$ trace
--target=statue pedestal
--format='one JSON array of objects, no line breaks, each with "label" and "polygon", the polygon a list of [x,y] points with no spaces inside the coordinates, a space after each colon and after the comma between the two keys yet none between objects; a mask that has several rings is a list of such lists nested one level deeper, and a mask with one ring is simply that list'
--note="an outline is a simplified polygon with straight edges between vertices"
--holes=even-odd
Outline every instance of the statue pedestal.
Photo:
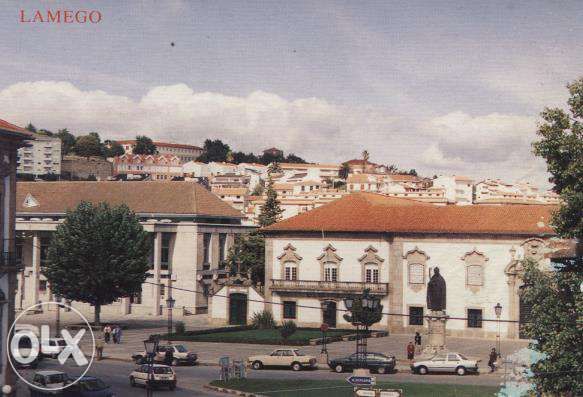
[{"label": "statue pedestal", "polygon": [[449,316],[446,315],[445,311],[437,311],[431,310],[427,318],[428,324],[428,334],[427,336],[428,340],[423,350],[423,354],[434,354],[440,351],[447,350],[446,345],[446,323]]}]

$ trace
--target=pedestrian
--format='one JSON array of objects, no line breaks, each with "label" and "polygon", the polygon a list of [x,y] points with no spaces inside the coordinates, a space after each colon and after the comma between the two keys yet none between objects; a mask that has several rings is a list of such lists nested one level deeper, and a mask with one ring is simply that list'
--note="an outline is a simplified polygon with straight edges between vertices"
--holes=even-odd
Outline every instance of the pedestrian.
[{"label": "pedestrian", "polygon": [[497,360],[498,356],[498,354],[495,348],[492,348],[489,357],[488,366],[490,367],[491,371],[490,370],[491,373],[495,371],[496,367],[495,364]]},{"label": "pedestrian", "polygon": [[421,352],[422,338],[419,332],[416,332],[414,337],[414,341],[416,348],[417,353]]},{"label": "pedestrian", "polygon": [[412,341],[410,341],[406,348],[407,354],[407,358],[411,364],[413,362],[415,353],[415,347]]},{"label": "pedestrian", "polygon": [[111,335],[112,330],[110,326],[106,324],[103,330],[104,338],[105,343],[109,343]]},{"label": "pedestrian", "polygon": [[118,325],[117,328],[117,343],[119,344],[121,343],[122,335],[122,327]]},{"label": "pedestrian", "polygon": [[174,351],[173,346],[167,346],[164,359],[165,365],[171,366],[173,362],[174,358],[173,357]]},{"label": "pedestrian", "polygon": [[112,340],[113,344],[117,344],[118,342],[118,333],[119,327],[116,325],[115,324],[112,328]]},{"label": "pedestrian", "polygon": [[103,339],[100,337],[98,337],[95,342],[96,356],[97,361],[101,361],[103,357],[103,352],[104,346]]}]

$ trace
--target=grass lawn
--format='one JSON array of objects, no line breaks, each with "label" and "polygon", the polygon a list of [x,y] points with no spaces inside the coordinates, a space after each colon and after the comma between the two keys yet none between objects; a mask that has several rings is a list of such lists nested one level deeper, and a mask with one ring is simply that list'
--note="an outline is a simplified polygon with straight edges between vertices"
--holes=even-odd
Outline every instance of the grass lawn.
[{"label": "grass lawn", "polygon": [[[173,335],[171,339],[179,341],[192,341],[211,342],[234,343],[267,344],[273,344],[302,345],[308,345],[310,339],[322,338],[322,332],[316,329],[299,329],[285,342],[281,336],[278,329],[268,329],[264,330],[252,329],[246,329],[237,331],[225,332],[216,332],[191,335]],[[332,330],[326,333],[328,337],[332,337],[345,335],[353,333],[353,331],[347,330]]]},{"label": "grass lawn", "polygon": [[[340,380],[280,380],[258,379],[246,379],[227,382],[219,381],[212,381],[211,385],[276,397],[325,397],[329,396],[338,397],[353,397],[353,389],[347,382]],[[428,396],[435,397],[490,397],[499,390],[499,387],[464,385],[430,384],[379,382],[377,386],[383,388],[402,389],[405,397],[424,397]]]}]

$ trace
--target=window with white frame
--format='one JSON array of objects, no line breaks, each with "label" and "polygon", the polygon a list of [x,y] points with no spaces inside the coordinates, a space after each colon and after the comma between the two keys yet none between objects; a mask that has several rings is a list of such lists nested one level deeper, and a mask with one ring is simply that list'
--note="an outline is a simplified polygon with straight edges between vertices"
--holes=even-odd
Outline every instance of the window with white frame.
[{"label": "window with white frame", "polygon": [[380,279],[379,266],[375,264],[370,263],[365,265],[365,282],[368,283],[379,283]]},{"label": "window with white frame", "polygon": [[330,281],[334,282],[338,281],[338,266],[335,262],[329,262],[324,265],[324,277],[325,281]]},{"label": "window with white frame", "polygon": [[408,266],[408,274],[409,284],[424,284],[424,268],[425,268],[424,264],[420,263],[410,263]]},{"label": "window with white frame", "polygon": [[298,279],[297,268],[297,263],[293,262],[285,262],[284,265],[284,276],[285,280],[296,280]]}]

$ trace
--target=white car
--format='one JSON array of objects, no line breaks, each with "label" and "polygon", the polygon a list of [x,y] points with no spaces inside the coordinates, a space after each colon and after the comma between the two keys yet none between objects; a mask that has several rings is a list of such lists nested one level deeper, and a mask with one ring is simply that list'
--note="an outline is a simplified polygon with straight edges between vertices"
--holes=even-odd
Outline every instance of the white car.
[{"label": "white car", "polygon": [[37,386],[37,388],[30,386],[30,392],[31,396],[53,394],[57,394],[61,392],[62,388],[71,381],[66,373],[59,371],[45,370],[47,371],[39,371],[35,373],[31,382],[33,386]]},{"label": "white car", "polygon": [[149,365],[145,364],[138,366],[129,376],[130,384],[133,388],[138,385],[142,385],[146,386],[149,384],[153,387],[162,386],[167,387],[171,390],[176,389],[177,379],[176,374],[172,368],[166,365],[154,364],[152,367],[152,378],[150,378]]},{"label": "white car", "polygon": [[66,341],[62,338],[49,338],[46,344],[41,342],[41,351],[42,355],[46,357],[57,358],[60,353],[64,350],[67,345]]},{"label": "white car", "polygon": [[[173,353],[172,365],[175,366],[182,364],[191,365],[195,365],[198,358],[196,353],[189,351],[184,345],[178,344],[167,344],[163,345],[159,345],[157,352],[153,360],[158,363],[164,363],[167,350],[171,349]],[[132,359],[138,364],[143,364],[147,353],[143,350],[142,352],[136,353],[132,355]]]},{"label": "white car", "polygon": [[439,352],[430,359],[422,361],[414,361],[411,365],[411,370],[415,373],[423,375],[430,373],[455,373],[458,375],[462,376],[469,372],[478,373],[478,363],[482,360],[470,360],[461,354],[453,352]]},{"label": "white car", "polygon": [[295,371],[299,371],[303,368],[315,368],[317,364],[317,359],[314,357],[305,355],[297,349],[289,348],[275,349],[270,355],[258,355],[249,357],[247,361],[253,369],[258,370],[262,369],[264,367],[288,367]]}]

